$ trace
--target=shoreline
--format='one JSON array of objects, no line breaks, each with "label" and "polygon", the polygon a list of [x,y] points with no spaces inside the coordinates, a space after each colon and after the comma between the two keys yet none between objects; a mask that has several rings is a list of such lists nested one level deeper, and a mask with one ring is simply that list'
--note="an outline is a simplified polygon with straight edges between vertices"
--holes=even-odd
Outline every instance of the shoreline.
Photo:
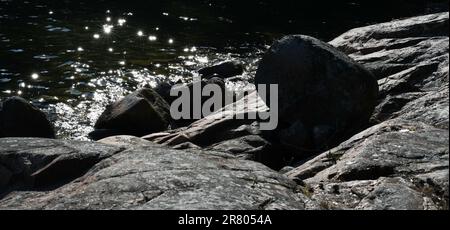
[{"label": "shoreline", "polygon": [[[448,209],[448,105],[448,62],[448,12],[444,12],[388,22],[350,30],[329,42],[335,48],[366,68],[376,77],[379,89],[376,103],[365,127],[328,148],[310,152],[299,157],[275,134],[258,130],[254,120],[242,123],[224,119],[216,121],[206,117],[172,130],[156,127],[154,132],[140,138],[125,135],[108,137],[97,142],[32,138],[0,138],[0,209],[253,209],[257,208],[270,209]],[[134,95],[139,103],[148,103],[147,96]],[[117,127],[117,121],[100,127]],[[289,152],[281,157],[276,154],[283,151]],[[96,198],[100,194],[107,194],[102,199]],[[226,107],[218,112],[227,113]],[[158,104],[158,108],[166,106]]]}]

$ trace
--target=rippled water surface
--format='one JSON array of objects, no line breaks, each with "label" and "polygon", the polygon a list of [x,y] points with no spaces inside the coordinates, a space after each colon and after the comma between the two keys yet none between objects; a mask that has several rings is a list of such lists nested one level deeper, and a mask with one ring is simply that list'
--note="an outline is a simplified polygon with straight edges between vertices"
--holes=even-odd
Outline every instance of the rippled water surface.
[{"label": "rippled water surface", "polygon": [[[245,3],[231,3],[227,1],[82,1],[36,1],[0,0],[0,98],[19,95],[48,112],[57,129],[59,137],[79,139],[85,139],[93,124],[106,105],[135,89],[144,86],[154,86],[165,79],[188,81],[196,69],[222,60],[238,59],[247,64],[243,79],[250,79],[256,68],[258,59],[273,40],[290,33],[302,33],[328,40],[350,28],[393,18],[395,7],[382,14],[368,14],[368,6],[347,1],[337,4],[338,8],[325,10],[318,4],[311,4],[304,7],[267,1],[249,1]],[[420,11],[414,6],[403,12],[406,16]],[[229,82],[229,87],[240,87]]]}]

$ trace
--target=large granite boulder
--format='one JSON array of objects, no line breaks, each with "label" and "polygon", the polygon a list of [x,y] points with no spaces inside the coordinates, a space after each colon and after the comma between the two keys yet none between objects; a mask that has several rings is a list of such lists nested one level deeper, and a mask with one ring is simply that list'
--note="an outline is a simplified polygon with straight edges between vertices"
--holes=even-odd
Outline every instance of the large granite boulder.
[{"label": "large granite boulder", "polygon": [[[106,144],[88,142],[54,141],[43,139],[13,139],[0,139],[0,178],[6,177],[12,173],[3,173],[3,168],[34,177],[39,174],[45,174],[47,188],[43,189],[34,186],[10,188],[0,202],[0,209],[165,209],[252,209],[256,210],[277,209],[304,209],[308,199],[295,194],[296,184],[284,176],[258,163],[236,158],[231,155],[218,152],[195,150],[176,150],[150,143],[148,144],[130,145],[125,149]],[[21,177],[9,176],[9,184],[13,184]],[[60,173],[71,170],[76,172],[77,178],[73,179],[74,174]],[[123,136],[115,139],[130,140],[133,139]],[[80,166],[88,166],[86,171]],[[21,169],[27,166],[27,170]],[[60,180],[67,176],[66,180]]]},{"label": "large granite boulder", "polygon": [[0,137],[37,137],[54,138],[55,134],[53,126],[48,119],[46,114],[31,104],[23,98],[15,96],[6,99],[0,103]]},{"label": "large granite boulder", "polygon": [[367,124],[375,106],[378,90],[378,86],[375,77],[361,65],[357,63],[346,55],[327,44],[312,37],[301,35],[290,35],[274,43],[261,60],[255,78],[255,85],[266,85],[267,90],[269,84],[278,84],[278,95],[272,93],[268,95],[278,96],[280,126],[280,140],[286,145],[293,147],[301,154],[323,150],[338,143],[361,129]]}]

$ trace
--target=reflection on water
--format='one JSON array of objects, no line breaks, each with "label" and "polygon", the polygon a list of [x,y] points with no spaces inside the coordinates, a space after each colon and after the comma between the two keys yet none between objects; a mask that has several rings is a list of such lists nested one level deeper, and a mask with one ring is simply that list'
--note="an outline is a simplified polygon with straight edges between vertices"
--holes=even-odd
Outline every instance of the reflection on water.
[{"label": "reflection on water", "polygon": [[[220,1],[155,1],[150,3],[124,3],[100,1],[38,1],[0,0],[0,97],[19,95],[28,99],[41,108],[49,112],[58,132],[58,136],[79,139],[84,139],[95,121],[106,105],[135,89],[145,86],[154,86],[163,81],[188,81],[196,69],[218,61],[229,59],[239,59],[247,65],[242,79],[250,79],[256,68],[257,60],[272,41],[287,33],[303,33],[327,39],[355,25],[361,25],[365,22],[348,19],[347,27],[339,26],[326,27],[326,23],[333,22],[333,18],[304,21],[280,14],[272,20],[259,22],[259,18],[267,20],[265,16],[257,16],[243,19],[239,9],[235,15],[227,8],[227,4]],[[248,87],[244,82],[228,82],[227,86],[238,89]],[[349,4],[345,7],[356,7]]]}]

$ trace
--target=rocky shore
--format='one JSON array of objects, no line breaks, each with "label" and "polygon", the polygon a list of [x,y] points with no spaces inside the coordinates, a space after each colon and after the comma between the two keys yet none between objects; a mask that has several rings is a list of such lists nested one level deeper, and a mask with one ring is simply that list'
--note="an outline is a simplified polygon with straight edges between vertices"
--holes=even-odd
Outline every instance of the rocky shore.
[{"label": "rocky shore", "polygon": [[[255,84],[279,84],[279,125],[275,131],[260,130],[261,119],[233,119],[237,116],[270,110],[270,103],[259,97],[256,91],[200,119],[181,122],[172,120],[169,113],[171,99],[167,93],[170,84],[153,89],[141,89],[108,106],[97,122],[91,138],[98,140],[90,142],[52,139],[55,135],[52,126],[43,113],[21,98],[6,98],[0,105],[0,209],[245,209],[260,210],[283,209],[299,210],[334,209],[405,209],[432,210],[449,208],[449,143],[449,13],[445,12],[399,20],[353,29],[326,43],[308,36],[292,35],[275,42],[262,58],[254,80]],[[223,88],[225,79],[238,80],[243,68],[238,62],[233,61],[198,70],[206,80],[202,85],[215,84]]]}]

